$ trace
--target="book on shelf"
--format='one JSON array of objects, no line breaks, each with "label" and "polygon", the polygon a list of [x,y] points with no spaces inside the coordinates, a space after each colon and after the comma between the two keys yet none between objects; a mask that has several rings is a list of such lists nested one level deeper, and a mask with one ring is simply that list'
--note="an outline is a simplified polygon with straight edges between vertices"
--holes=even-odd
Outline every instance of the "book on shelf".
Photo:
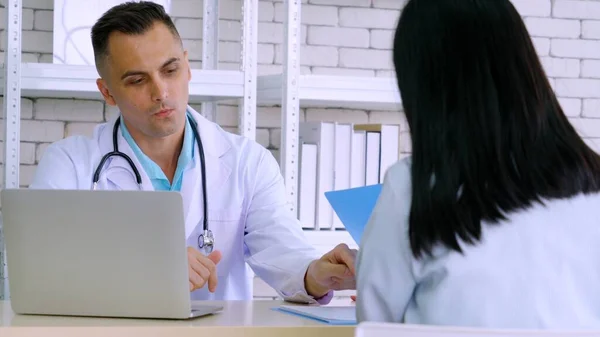
[{"label": "book on shelf", "polygon": [[304,229],[319,230],[343,230],[344,226],[325,197],[325,192],[344,190],[352,188],[374,185],[382,183],[386,170],[401,158],[400,125],[394,124],[363,124],[343,123],[324,121],[301,122],[299,129],[299,139],[300,155],[299,170],[298,217]]},{"label": "book on shelf", "polygon": [[[334,123],[334,155],[333,190],[342,190],[350,188],[351,180],[351,159],[352,149],[353,129],[353,125],[349,123]],[[344,227],[340,219],[335,212],[333,212],[332,227],[338,229],[343,229]]]},{"label": "book on shelf", "polygon": [[366,143],[367,149],[367,171],[366,173],[367,185],[382,183],[387,169],[397,161],[400,157],[400,125],[386,124],[357,124],[353,127],[356,130],[366,131],[367,139]]},{"label": "book on shelf", "polygon": [[[315,144],[317,148],[317,158],[316,163],[312,164],[308,163],[303,163],[301,152],[300,157],[300,166],[316,165],[316,169],[317,175],[315,181],[316,185],[315,190],[316,194],[304,195],[300,192],[298,195],[298,211],[304,216],[303,227],[305,228],[318,229],[322,226],[330,226],[333,221],[333,210],[325,197],[324,193],[333,189],[334,155],[335,131],[334,123],[324,122],[304,122],[300,124],[299,133],[299,145],[301,150],[304,144]],[[303,174],[301,170],[299,183],[302,187],[302,179],[306,182],[310,178],[303,178]],[[310,212],[313,207],[306,206],[311,203],[314,203],[314,214],[304,214]],[[301,186],[298,190],[302,190]]]}]

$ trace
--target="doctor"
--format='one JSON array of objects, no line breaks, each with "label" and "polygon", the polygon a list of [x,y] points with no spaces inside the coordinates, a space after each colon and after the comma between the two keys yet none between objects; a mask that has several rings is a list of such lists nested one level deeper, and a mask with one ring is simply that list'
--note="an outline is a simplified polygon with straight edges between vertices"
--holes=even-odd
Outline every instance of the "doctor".
[{"label": "doctor", "polygon": [[[191,75],[187,52],[172,21],[161,6],[152,2],[133,2],[115,6],[104,14],[92,28],[92,42],[100,77],[96,82],[107,104],[119,107],[120,115],[96,127],[92,137],[73,136],[51,144],[44,153],[30,188],[47,189],[72,189],[149,190],[179,190],[183,197],[189,268],[191,297],[195,300],[246,300],[252,298],[252,276],[246,265],[288,301],[307,303],[328,303],[334,290],[355,289],[354,265],[356,252],[341,244],[322,257],[305,239],[298,221],[285,206],[284,184],[277,163],[268,150],[249,139],[226,132],[216,124],[207,120],[188,106],[188,85]],[[214,250],[203,248],[204,220],[205,210],[208,218],[207,224],[214,237]],[[114,136],[120,153],[130,158],[131,164],[121,155],[112,155],[102,164],[102,157],[115,150]],[[139,172],[139,186],[134,168]]]}]

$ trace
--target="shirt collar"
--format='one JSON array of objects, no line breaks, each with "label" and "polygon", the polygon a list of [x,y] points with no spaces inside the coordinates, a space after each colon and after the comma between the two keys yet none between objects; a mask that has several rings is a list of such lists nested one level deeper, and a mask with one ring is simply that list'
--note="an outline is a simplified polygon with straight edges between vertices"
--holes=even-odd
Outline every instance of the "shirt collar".
[{"label": "shirt collar", "polygon": [[[168,180],[160,167],[145,154],[143,152],[136,143],[129,132],[123,120],[122,116],[119,116],[122,135],[126,140],[134,153],[143,167],[148,176],[152,180],[163,180],[168,182]],[[178,160],[178,162],[174,181],[178,177],[189,164],[190,162],[193,163],[194,155],[194,146],[195,138],[188,117],[186,121],[184,133],[184,139],[181,151]]]}]

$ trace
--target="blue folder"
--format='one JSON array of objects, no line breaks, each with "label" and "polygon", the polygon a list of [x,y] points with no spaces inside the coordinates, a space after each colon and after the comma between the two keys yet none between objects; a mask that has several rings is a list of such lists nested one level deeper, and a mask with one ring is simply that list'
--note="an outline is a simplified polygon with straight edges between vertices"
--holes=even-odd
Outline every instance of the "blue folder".
[{"label": "blue folder", "polygon": [[355,311],[356,310],[354,306],[309,306],[282,305],[272,309],[274,310],[293,315],[322,322],[323,323],[331,325],[356,325],[357,323]]},{"label": "blue folder", "polygon": [[382,186],[381,184],[367,186],[336,191],[325,192],[326,197],[335,212],[355,242],[359,245],[365,227],[378,200]]}]

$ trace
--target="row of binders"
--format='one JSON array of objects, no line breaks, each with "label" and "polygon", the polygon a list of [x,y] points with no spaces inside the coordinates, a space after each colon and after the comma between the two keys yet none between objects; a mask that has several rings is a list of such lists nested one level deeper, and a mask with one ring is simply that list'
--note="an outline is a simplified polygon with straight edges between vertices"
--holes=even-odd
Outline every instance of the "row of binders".
[{"label": "row of binders", "polygon": [[300,123],[299,133],[300,155],[299,170],[298,217],[304,229],[325,230],[333,230],[345,228],[325,197],[325,192],[341,190],[378,184],[383,182],[385,171],[399,159],[401,150],[400,141],[401,134],[400,125],[386,124],[359,124],[317,121],[310,121]]}]

